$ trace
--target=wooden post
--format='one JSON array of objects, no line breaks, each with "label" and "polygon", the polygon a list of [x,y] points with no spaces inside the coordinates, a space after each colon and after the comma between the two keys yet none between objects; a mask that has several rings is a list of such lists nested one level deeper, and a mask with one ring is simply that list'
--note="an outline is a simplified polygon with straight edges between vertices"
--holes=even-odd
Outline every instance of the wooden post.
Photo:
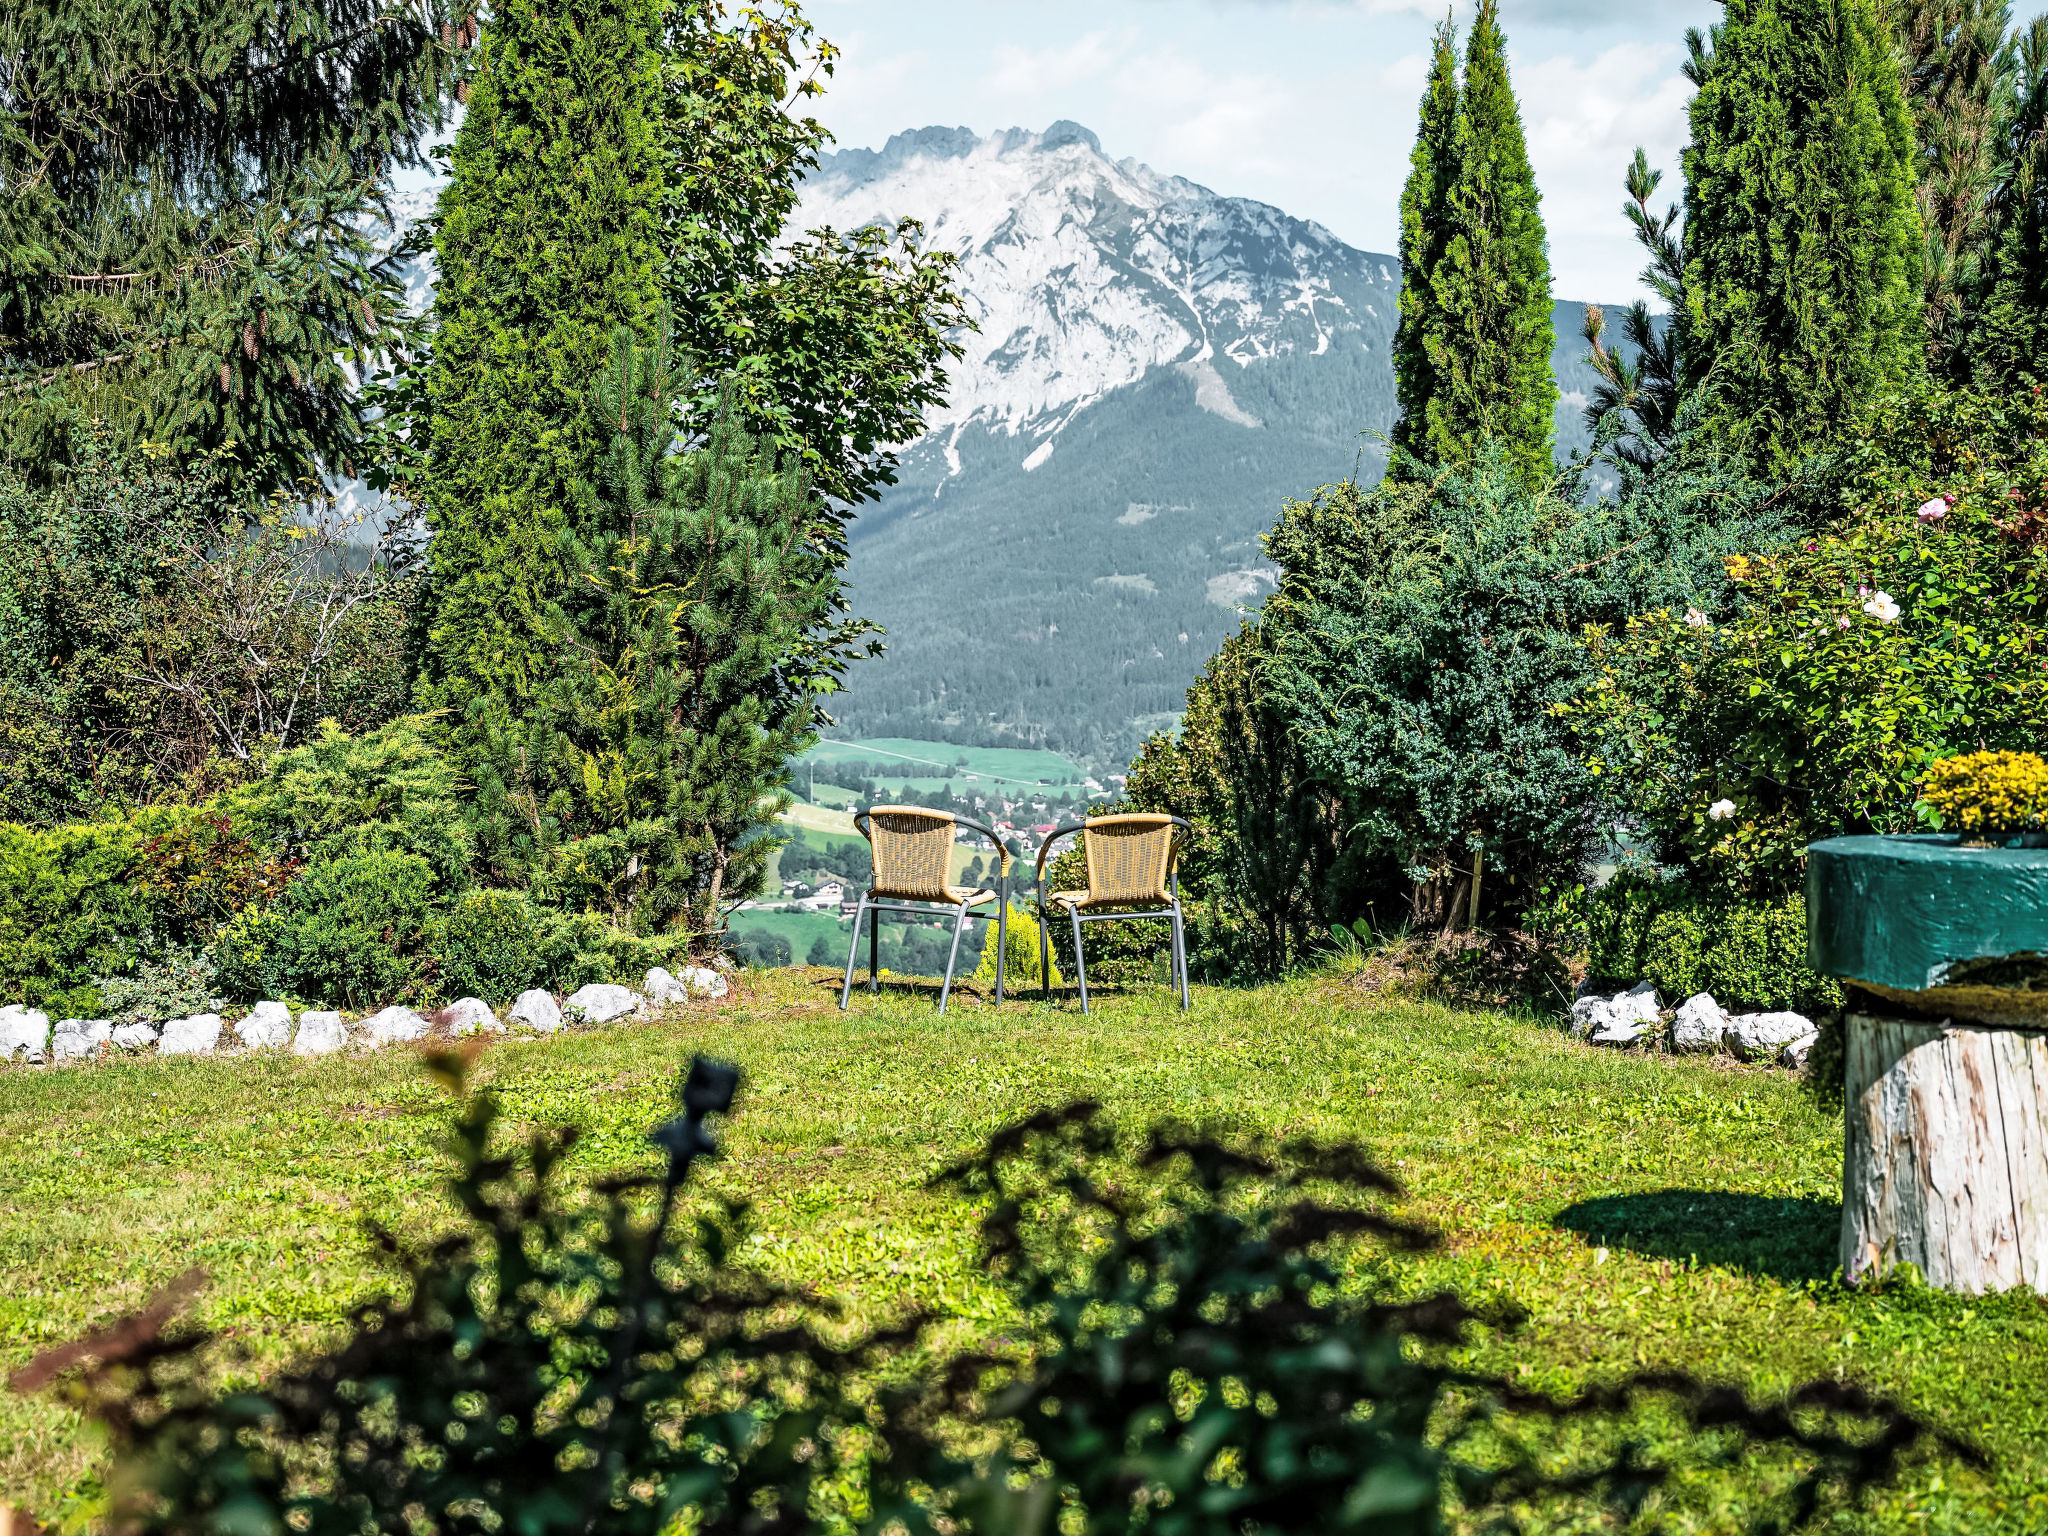
[{"label": "wooden post", "polygon": [[2048,1053],[2048,1030],[1918,1021],[1852,1012],[1845,1016],[1846,1104],[1842,1269],[1850,1282],[1911,1262],[1933,1287],[1974,1294],[2025,1286],[2048,1294]]}]

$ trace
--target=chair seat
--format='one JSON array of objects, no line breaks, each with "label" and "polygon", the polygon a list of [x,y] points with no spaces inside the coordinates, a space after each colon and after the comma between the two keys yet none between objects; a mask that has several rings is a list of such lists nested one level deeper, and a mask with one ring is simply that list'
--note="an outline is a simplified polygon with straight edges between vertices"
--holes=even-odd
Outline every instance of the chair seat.
[{"label": "chair seat", "polygon": [[[996,900],[996,892],[983,889],[972,889],[948,886],[944,888],[947,893],[946,902],[956,905],[976,906]],[[868,892],[870,899],[893,900],[907,900],[935,902],[939,899],[925,892],[909,893],[876,888]]]},{"label": "chair seat", "polygon": [[1173,898],[1169,895],[1148,896],[1140,900],[1118,901],[1092,901],[1088,890],[1052,892],[1047,901],[1077,909],[1086,909],[1092,906],[1110,907],[1117,906],[1154,906],[1165,907],[1173,905]]}]

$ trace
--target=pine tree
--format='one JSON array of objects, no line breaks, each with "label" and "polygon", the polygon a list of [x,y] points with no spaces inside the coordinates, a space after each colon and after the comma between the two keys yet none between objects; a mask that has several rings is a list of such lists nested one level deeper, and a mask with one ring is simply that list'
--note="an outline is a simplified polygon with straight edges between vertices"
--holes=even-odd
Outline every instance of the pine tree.
[{"label": "pine tree", "polygon": [[[1428,362],[1423,378],[1400,378],[1404,411],[1413,412],[1411,397],[1420,395],[1419,427],[1402,427],[1403,444],[1419,441],[1426,461],[1470,465],[1484,442],[1497,438],[1520,475],[1532,485],[1551,475],[1556,388],[1550,365],[1552,330],[1547,240],[1518,110],[1509,77],[1496,0],[1482,0],[1467,45],[1459,108],[1448,156],[1449,179],[1442,192],[1445,241],[1427,276],[1428,298],[1416,298],[1417,336]],[[1418,210],[1430,206],[1418,194]]]},{"label": "pine tree", "polygon": [[1622,330],[1633,356],[1604,345],[1606,317],[1601,305],[1586,305],[1582,334],[1592,349],[1586,360],[1601,378],[1582,414],[1587,426],[1598,435],[1609,412],[1622,412],[1622,430],[1605,446],[1621,465],[1646,472],[1668,451],[1677,435],[1680,401],[1684,250],[1679,207],[1669,204],[1660,216],[1649,204],[1662,180],[1662,170],[1653,169],[1640,145],[1625,175],[1624,214],[1650,258],[1638,277],[1666,308],[1662,324],[1643,300],[1635,300],[1623,313]]},{"label": "pine tree", "polygon": [[618,326],[650,338],[660,309],[662,168],[658,0],[506,0],[493,8],[438,211],[434,351],[425,375],[425,465],[411,491],[431,528],[432,597],[420,688],[423,703],[451,710],[465,768],[476,782],[484,852],[502,870],[523,868],[533,857],[541,826],[510,811],[511,798],[534,799],[534,763],[519,740],[521,715],[548,678],[547,604],[559,587],[558,551],[575,517],[575,487],[591,478],[604,445],[586,405]]},{"label": "pine tree", "polygon": [[2048,373],[2043,357],[2048,354],[2048,17],[2037,17],[2017,40],[2014,52],[2014,97],[1999,147],[2003,170],[1994,198],[1983,298],[1969,319],[1967,347],[1952,372],[1972,378],[1981,387],[1998,392]]},{"label": "pine tree", "polygon": [[819,535],[821,503],[806,474],[784,465],[739,425],[729,397],[702,446],[678,455],[665,336],[644,350],[623,327],[615,334],[613,365],[591,398],[586,420],[606,441],[592,481],[577,488],[577,511],[560,538],[565,582],[544,618],[559,660],[537,697],[527,732],[548,784],[526,807],[546,832],[547,880],[566,897],[642,931],[674,925],[699,934],[717,929],[730,905],[757,892],[773,842],[759,837],[786,802],[787,763],[811,744],[819,718],[815,647],[828,629],[838,589],[836,566]]},{"label": "pine tree", "polygon": [[123,443],[155,438],[181,453],[228,451],[221,463],[253,494],[358,465],[366,422],[353,380],[410,339],[399,280],[366,233],[394,167],[422,164],[422,143],[445,119],[472,37],[474,0],[210,0],[206,5],[166,6],[154,0],[55,0],[0,9],[0,451],[39,479],[72,462],[96,417]]},{"label": "pine tree", "polygon": [[1895,0],[1893,15],[1904,64],[1904,89],[1914,120],[1917,145],[1916,205],[1923,230],[1924,299],[1928,361],[1943,372],[1965,331],[1965,308],[1982,287],[1994,222],[2001,142],[2008,126],[2013,98],[2015,51],[2006,43],[2011,11],[2007,0]]},{"label": "pine tree", "polygon": [[1699,88],[1690,108],[1691,142],[1686,151],[1684,386],[1705,391],[1703,425],[1762,473],[1782,473],[1804,456],[1864,400],[1915,375],[1922,367],[1922,238],[1914,202],[1916,145],[1892,38],[1868,0],[1731,0],[1698,63]]},{"label": "pine tree", "polygon": [[1435,32],[1430,76],[1420,106],[1417,134],[1401,202],[1400,257],[1403,281],[1399,301],[1399,321],[1394,342],[1394,365],[1399,414],[1391,437],[1394,448],[1426,463],[1436,457],[1430,442],[1430,407],[1440,381],[1431,355],[1443,350],[1445,321],[1435,299],[1434,277],[1448,239],[1447,199],[1454,173],[1458,101],[1454,27],[1447,17]]}]

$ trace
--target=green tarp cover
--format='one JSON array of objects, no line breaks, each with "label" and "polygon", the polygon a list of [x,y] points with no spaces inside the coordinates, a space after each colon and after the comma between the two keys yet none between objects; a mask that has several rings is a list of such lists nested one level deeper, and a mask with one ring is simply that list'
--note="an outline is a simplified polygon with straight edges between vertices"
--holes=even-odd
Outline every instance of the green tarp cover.
[{"label": "green tarp cover", "polygon": [[1950,967],[1960,962],[2025,954],[2048,955],[2048,849],[1968,849],[1953,835],[1843,837],[1813,844],[1807,852],[1807,915],[1810,964],[1822,973],[1915,992],[1945,983]]}]

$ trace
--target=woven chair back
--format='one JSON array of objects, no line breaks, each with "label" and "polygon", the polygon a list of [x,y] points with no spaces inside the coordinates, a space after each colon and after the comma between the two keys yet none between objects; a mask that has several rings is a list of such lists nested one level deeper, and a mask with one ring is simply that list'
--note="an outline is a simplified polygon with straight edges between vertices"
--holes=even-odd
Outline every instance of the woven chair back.
[{"label": "woven chair back", "polygon": [[1168,883],[1175,828],[1172,818],[1162,814],[1132,813],[1090,819],[1085,825],[1084,838],[1089,884],[1088,905],[1159,905],[1172,901]]},{"label": "woven chair back", "polygon": [[951,814],[913,807],[881,807],[871,812],[867,827],[874,868],[873,893],[883,898],[948,903],[955,900],[949,890],[950,858],[957,830]]}]

